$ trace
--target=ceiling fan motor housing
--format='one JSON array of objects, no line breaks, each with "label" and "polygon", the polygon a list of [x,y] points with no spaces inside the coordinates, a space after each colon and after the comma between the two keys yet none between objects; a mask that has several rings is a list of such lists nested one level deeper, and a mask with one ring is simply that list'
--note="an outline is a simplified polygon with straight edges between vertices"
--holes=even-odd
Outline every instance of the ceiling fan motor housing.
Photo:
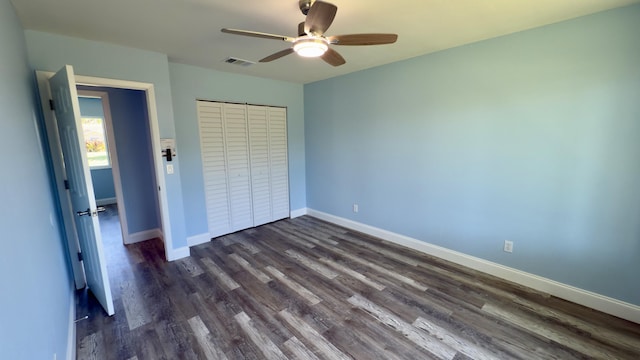
[{"label": "ceiling fan motor housing", "polygon": [[308,13],[309,9],[310,9],[313,2],[313,0],[299,0],[299,7],[302,13],[306,16]]}]

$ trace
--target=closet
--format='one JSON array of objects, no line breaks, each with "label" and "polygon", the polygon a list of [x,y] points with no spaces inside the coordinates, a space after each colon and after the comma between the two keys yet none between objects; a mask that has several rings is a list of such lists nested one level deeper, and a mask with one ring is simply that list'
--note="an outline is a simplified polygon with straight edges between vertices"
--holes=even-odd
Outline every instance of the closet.
[{"label": "closet", "polygon": [[236,104],[197,100],[197,112],[200,135],[208,228],[211,238],[289,217],[289,200],[286,121],[286,109],[278,107]]}]

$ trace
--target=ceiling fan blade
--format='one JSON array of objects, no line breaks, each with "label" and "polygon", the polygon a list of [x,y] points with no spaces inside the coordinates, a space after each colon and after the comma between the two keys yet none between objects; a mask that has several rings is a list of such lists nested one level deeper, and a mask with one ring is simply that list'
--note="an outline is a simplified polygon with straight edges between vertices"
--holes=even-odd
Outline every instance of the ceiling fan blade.
[{"label": "ceiling fan blade", "polygon": [[294,52],[295,51],[291,48],[287,48],[287,49],[277,52],[262,59],[258,61],[261,62],[270,62],[274,60],[278,59]]},{"label": "ceiling fan blade", "polygon": [[254,37],[269,39],[280,40],[284,41],[291,42],[295,41],[295,38],[290,37],[286,36],[259,32],[242,30],[235,29],[223,28],[220,32],[231,34],[247,36]]},{"label": "ceiling fan blade", "polygon": [[323,60],[333,66],[338,66],[342,65],[346,63],[345,59],[336,51],[330,48],[321,56]]},{"label": "ceiling fan blade", "polygon": [[315,1],[308,12],[305,22],[305,33],[309,35],[316,35],[318,36],[323,35],[332,23],[335,17],[338,8],[335,5],[321,1]]},{"label": "ceiling fan blade", "polygon": [[395,43],[399,35],[395,34],[367,33],[369,34],[354,34],[331,36],[326,39],[332,44],[339,45],[375,45],[388,44]]}]

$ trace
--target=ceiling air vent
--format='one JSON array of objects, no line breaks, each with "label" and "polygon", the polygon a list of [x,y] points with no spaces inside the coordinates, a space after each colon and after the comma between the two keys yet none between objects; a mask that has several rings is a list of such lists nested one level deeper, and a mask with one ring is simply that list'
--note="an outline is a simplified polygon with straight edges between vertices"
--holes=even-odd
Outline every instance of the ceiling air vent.
[{"label": "ceiling air vent", "polygon": [[242,59],[231,57],[229,57],[224,60],[225,63],[237,65],[247,67],[252,65],[256,63],[254,62]]}]

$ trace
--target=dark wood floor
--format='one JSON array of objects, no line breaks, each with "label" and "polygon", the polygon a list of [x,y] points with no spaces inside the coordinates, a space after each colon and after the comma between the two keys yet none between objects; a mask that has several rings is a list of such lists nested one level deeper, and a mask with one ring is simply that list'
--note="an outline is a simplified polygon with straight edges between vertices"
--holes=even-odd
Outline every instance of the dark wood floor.
[{"label": "dark wood floor", "polygon": [[107,317],[91,296],[81,290],[78,294],[77,316],[90,316],[77,324],[78,359],[496,359],[640,359],[640,325],[613,317],[410,250],[306,216],[274,223],[222,237],[193,248],[191,258],[165,263],[161,241],[157,240],[122,247],[117,224],[108,216],[102,220],[104,231],[116,236],[116,241],[105,239],[116,312],[113,317]]}]

